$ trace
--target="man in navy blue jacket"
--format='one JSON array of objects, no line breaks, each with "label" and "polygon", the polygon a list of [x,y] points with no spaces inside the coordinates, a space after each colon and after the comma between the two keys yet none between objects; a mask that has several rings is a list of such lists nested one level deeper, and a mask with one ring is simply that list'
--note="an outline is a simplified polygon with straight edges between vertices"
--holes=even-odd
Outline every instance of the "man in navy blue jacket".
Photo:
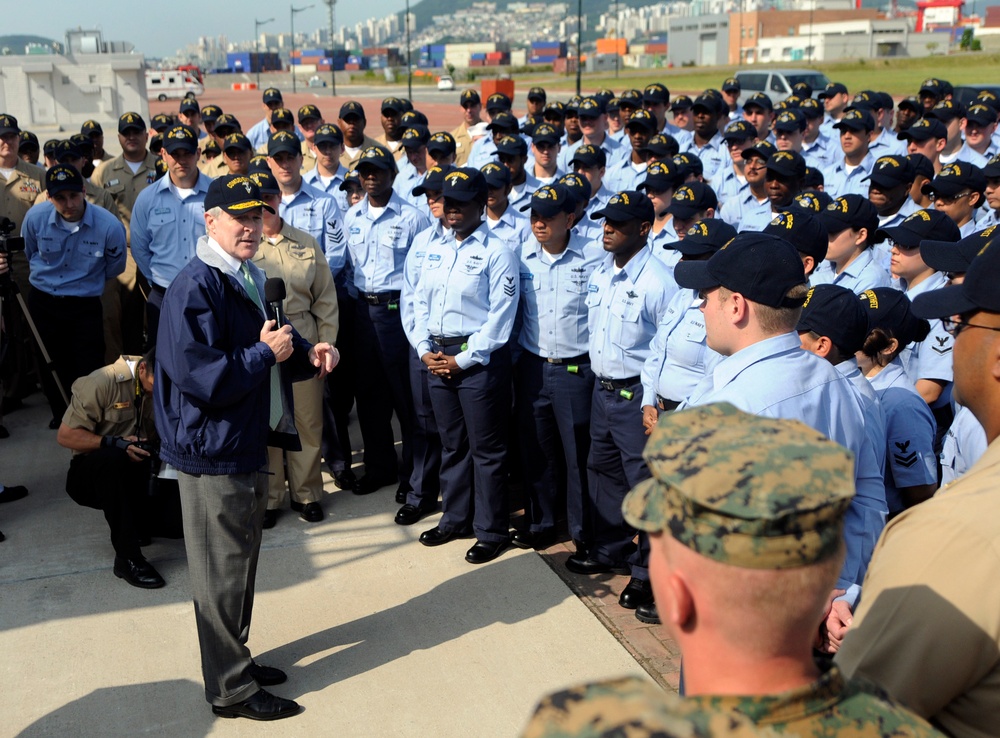
[{"label": "man in navy blue jacket", "polygon": [[268,444],[295,449],[298,441],[292,418],[290,382],[317,375],[326,376],[340,357],[327,342],[312,346],[287,324],[279,325],[264,298],[264,273],[250,261],[261,242],[263,204],[257,186],[246,176],[230,175],[212,181],[205,198],[206,235],[199,239],[194,257],[174,279],[163,300],[159,324],[155,394],[156,425],[161,430],[161,458],[177,470],[206,697],[217,716],[272,720],[296,715],[300,706],[260,688],[284,682],[287,676],[278,669],[255,664],[247,647],[263,518],[267,499],[266,465]]}]

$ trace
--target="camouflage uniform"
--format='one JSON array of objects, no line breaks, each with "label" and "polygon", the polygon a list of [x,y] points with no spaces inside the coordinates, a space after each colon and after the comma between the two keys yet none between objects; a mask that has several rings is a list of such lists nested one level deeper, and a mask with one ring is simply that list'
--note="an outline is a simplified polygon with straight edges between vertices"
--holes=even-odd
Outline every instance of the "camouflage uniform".
[{"label": "camouflage uniform", "polygon": [[[729,404],[711,404],[661,415],[643,454],[654,477],[634,487],[623,503],[624,518],[638,530],[671,535],[677,542],[710,559],[735,567],[776,570],[813,565],[840,554],[844,515],[853,496],[853,454],[800,421],[748,415]],[[542,702],[527,729],[525,736],[704,736],[752,735],[889,737],[894,736],[939,736],[937,731],[865,681],[846,680],[836,667],[829,667],[815,682],[778,694],[746,696],[700,696],[681,699],[635,679],[601,683],[558,693]],[[746,717],[755,725],[752,729],[741,722]]]}]

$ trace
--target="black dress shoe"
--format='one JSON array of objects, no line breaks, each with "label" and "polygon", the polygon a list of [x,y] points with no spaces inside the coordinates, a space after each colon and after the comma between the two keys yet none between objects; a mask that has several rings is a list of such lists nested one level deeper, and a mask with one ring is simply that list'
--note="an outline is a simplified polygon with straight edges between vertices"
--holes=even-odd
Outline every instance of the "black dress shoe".
[{"label": "black dress shoe", "polygon": [[394,522],[398,525],[406,526],[413,525],[425,516],[435,511],[437,505],[419,506],[406,504],[397,511]]},{"label": "black dress shoe", "polygon": [[647,603],[643,604],[636,608],[635,613],[637,619],[644,623],[656,625],[660,625],[661,621],[658,615],[657,605],[653,599]]},{"label": "black dress shoe", "polygon": [[324,517],[323,509],[318,502],[303,503],[290,502],[291,510],[299,512],[301,520],[312,523],[322,521]]},{"label": "black dress shoe", "polygon": [[284,671],[277,668],[261,665],[252,660],[248,670],[252,678],[256,681],[259,686],[271,686],[283,683],[287,680],[287,676]]},{"label": "black dress shoe", "polygon": [[626,567],[609,565],[597,561],[586,555],[574,554],[568,558],[565,565],[568,570],[574,573],[587,575],[607,573],[628,573]]},{"label": "black dress shoe", "polygon": [[556,541],[556,533],[552,530],[547,530],[535,533],[529,531],[517,531],[512,534],[511,539],[511,543],[518,548],[525,549],[543,550],[551,546]]},{"label": "black dress shoe", "polygon": [[113,571],[116,576],[123,579],[133,586],[140,588],[159,588],[165,586],[165,581],[148,561],[141,557],[133,559],[127,559],[116,556]]},{"label": "black dress shoe", "polygon": [[334,485],[340,489],[347,490],[353,490],[357,484],[357,478],[352,470],[348,469],[332,472],[334,483]]},{"label": "black dress shoe", "polygon": [[419,542],[424,545],[433,547],[447,543],[455,539],[467,536],[469,531],[451,531],[447,532],[441,531],[439,527],[435,527],[423,532],[419,538]]},{"label": "black dress shoe", "polygon": [[24,498],[28,495],[28,491],[26,487],[22,486],[6,486],[0,494],[0,503],[10,502]]},{"label": "black dress shoe", "polygon": [[250,719],[263,721],[280,719],[290,717],[298,713],[301,708],[296,702],[275,696],[262,688],[244,702],[228,706],[213,706],[212,710],[215,715],[227,718],[245,717]]},{"label": "black dress shoe", "polygon": [[365,495],[373,493],[387,486],[394,484],[398,484],[398,477],[394,477],[376,476],[371,474],[367,474],[359,479],[357,484],[353,491],[356,495]]},{"label": "black dress shoe", "polygon": [[468,563],[477,565],[491,561],[499,556],[500,553],[507,548],[509,542],[505,540],[500,542],[483,541],[479,541],[470,548],[466,554],[465,558]]},{"label": "black dress shoe", "polygon": [[651,586],[648,580],[640,579],[632,577],[621,593],[619,599],[619,605],[626,609],[635,609],[642,605],[653,602],[653,594]]},{"label": "black dress shoe", "polygon": [[279,515],[279,509],[267,509],[264,514],[262,526],[263,529],[269,529],[274,527]]}]

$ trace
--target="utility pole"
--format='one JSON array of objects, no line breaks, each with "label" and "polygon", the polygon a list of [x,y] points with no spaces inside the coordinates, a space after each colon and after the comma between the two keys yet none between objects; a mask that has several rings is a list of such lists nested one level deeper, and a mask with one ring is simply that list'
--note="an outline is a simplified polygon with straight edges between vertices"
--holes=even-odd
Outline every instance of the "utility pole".
[{"label": "utility pole", "polygon": [[274,17],[263,21],[255,19],[255,47],[257,87],[260,88],[260,70],[259,47],[259,28],[262,26],[274,21]]},{"label": "utility pole", "polygon": [[410,7],[409,0],[406,3],[405,17],[406,41],[407,53],[406,57],[407,69],[408,99],[412,102],[412,70],[410,44]]},{"label": "utility pole", "polygon": [[[329,18],[328,17],[329,35],[329,44],[331,52],[335,51],[334,44],[335,25],[334,21],[335,15],[335,6],[336,0],[324,0],[328,6]],[[334,58],[331,57],[331,96],[336,97],[335,67]]]},{"label": "utility pole", "polygon": [[293,89],[293,93],[297,92],[296,83],[296,75],[293,61],[296,48],[294,25],[294,20],[295,14],[315,7],[314,4],[300,8],[295,8],[294,6],[290,6],[291,25],[292,49],[292,55],[290,58],[290,70],[292,75]]},{"label": "utility pole", "polygon": [[582,60],[581,54],[582,34],[582,0],[578,0],[578,23],[577,46],[577,60],[576,83],[576,94],[580,96],[581,88]]}]

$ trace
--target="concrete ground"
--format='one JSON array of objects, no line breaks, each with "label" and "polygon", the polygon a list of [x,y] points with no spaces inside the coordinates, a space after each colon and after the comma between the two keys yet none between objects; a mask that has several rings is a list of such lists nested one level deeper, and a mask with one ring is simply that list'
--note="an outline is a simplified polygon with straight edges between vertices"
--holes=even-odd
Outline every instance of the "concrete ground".
[{"label": "concrete ground", "polygon": [[560,544],[541,555],[512,549],[490,564],[474,567],[463,561],[468,540],[428,549],[417,542],[418,533],[435,523],[436,515],[410,528],[396,526],[391,488],[363,498],[336,490],[327,479],[326,520],[309,526],[287,511],[264,537],[250,647],[262,663],[284,667],[290,680],[272,691],[297,700],[306,708],[300,716],[270,724],[215,718],[203,698],[197,643],[182,541],[157,539],[144,552],[169,583],[162,590],[137,590],[112,575],[113,554],[101,513],[72,503],[63,489],[70,452],[57,446],[43,398],[37,394],[3,421],[13,435],[0,443],[0,482],[27,485],[30,497],[0,506],[0,528],[8,538],[0,546],[0,714],[4,714],[0,735],[39,736],[57,735],[104,736],[167,735],[516,736],[542,694],[577,681],[651,672],[662,685],[676,685],[676,653],[655,628],[643,626],[614,603],[625,579],[592,579],[561,574],[570,548]]}]

